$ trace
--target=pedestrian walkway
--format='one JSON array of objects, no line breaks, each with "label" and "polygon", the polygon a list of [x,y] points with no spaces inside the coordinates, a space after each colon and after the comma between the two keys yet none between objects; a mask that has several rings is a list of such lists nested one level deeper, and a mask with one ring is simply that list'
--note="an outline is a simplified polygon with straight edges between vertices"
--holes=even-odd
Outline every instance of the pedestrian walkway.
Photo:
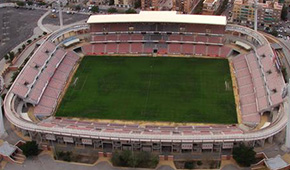
[{"label": "pedestrian walkway", "polygon": [[[46,154],[42,154],[37,157],[29,159],[25,159],[27,160],[21,165],[8,163],[5,168],[5,170],[151,170],[153,169],[139,168],[128,168],[120,167],[122,168],[117,167],[113,167],[108,161],[102,161],[97,164],[98,165],[92,166],[88,166],[79,164],[63,162],[59,162],[54,160],[51,155]],[[159,167],[155,170],[175,170],[169,166],[163,165]]]},{"label": "pedestrian walkway", "polygon": [[44,18],[48,16],[51,12],[49,9],[45,14],[41,16],[37,23],[38,27],[44,32],[50,33],[53,31],[43,25],[42,23]]}]

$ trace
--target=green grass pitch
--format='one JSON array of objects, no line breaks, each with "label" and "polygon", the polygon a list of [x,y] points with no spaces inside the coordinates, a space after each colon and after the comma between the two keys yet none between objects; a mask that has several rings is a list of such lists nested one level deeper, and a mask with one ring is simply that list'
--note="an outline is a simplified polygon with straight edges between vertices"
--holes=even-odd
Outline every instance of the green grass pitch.
[{"label": "green grass pitch", "polygon": [[140,57],[86,56],[82,61],[56,113],[56,116],[107,119],[132,120],[182,122],[221,123],[229,124],[237,122],[234,98],[228,60],[222,59],[186,58],[160,57]]}]

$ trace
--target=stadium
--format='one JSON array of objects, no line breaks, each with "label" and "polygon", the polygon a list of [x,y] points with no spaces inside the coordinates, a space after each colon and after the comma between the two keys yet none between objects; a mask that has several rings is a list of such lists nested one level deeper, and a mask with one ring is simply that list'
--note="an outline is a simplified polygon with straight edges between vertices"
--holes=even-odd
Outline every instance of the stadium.
[{"label": "stadium", "polygon": [[4,102],[5,115],[18,131],[41,144],[50,144],[54,143],[79,145],[107,151],[122,149],[164,152],[193,152],[230,150],[240,142],[245,142],[252,146],[263,146],[265,142],[272,142],[285,128],[287,120],[282,94],[285,84],[281,69],[281,62],[265,37],[258,32],[243,26],[227,24],[225,16],[190,15],[178,14],[173,11],[143,11],[137,14],[94,15],[89,18],[86,24],[73,25],[51,33],[38,48],[19,74],[6,96]]}]

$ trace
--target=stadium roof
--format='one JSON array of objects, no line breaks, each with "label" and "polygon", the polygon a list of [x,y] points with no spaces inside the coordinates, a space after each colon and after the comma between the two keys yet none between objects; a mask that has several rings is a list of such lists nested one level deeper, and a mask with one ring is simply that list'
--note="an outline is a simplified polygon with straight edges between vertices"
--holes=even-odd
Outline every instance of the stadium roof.
[{"label": "stadium roof", "polygon": [[181,23],[196,24],[200,24],[221,25],[226,25],[227,21],[225,16],[221,16],[201,15],[177,14],[177,13],[176,11],[142,11],[138,14],[122,14],[100,15],[91,15],[87,22],[88,24],[99,23],[131,23],[133,22],[137,23],[137,22],[141,23],[148,22],[146,23],[153,22],[174,23]]}]

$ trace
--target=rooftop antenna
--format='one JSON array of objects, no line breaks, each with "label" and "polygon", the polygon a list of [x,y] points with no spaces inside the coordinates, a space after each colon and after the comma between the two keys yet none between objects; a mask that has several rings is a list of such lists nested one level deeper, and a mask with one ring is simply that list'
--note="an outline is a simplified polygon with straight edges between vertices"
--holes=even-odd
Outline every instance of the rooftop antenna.
[{"label": "rooftop antenna", "polygon": [[57,0],[59,11],[59,16],[60,24],[60,28],[63,28],[63,19],[62,15],[61,4],[60,0]]}]

